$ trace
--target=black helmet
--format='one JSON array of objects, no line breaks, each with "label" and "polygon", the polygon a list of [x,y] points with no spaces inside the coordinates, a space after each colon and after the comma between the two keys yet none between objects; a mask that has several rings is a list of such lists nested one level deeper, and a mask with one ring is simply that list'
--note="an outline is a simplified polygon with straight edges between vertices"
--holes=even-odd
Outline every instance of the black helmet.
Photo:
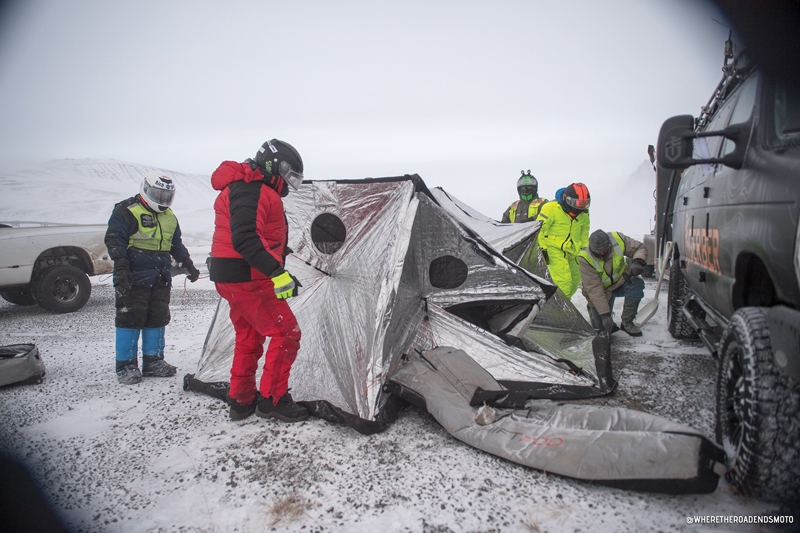
[{"label": "black helmet", "polygon": [[298,189],[303,180],[303,162],[298,152],[290,144],[276,139],[273,139],[264,143],[259,149],[254,159],[257,167],[265,178],[272,176],[278,176],[294,188]]},{"label": "black helmet", "polygon": [[532,176],[530,170],[528,170],[526,175],[525,171],[521,171],[521,176],[517,182],[517,189],[521,200],[529,201],[538,196],[538,182],[535,177]]},{"label": "black helmet", "polygon": [[597,230],[591,234],[589,238],[589,248],[592,254],[597,257],[603,259],[607,259],[612,250],[612,245],[611,238],[608,233],[607,233],[602,230]]}]

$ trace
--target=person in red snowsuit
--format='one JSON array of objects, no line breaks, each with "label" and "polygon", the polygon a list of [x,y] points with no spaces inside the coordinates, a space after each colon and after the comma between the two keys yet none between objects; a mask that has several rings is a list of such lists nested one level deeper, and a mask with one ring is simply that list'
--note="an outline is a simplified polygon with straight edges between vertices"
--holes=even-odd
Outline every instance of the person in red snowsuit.
[{"label": "person in red snowsuit", "polygon": [[[217,292],[229,302],[231,319],[235,332],[235,345],[229,393],[230,419],[241,420],[254,413],[262,418],[275,417],[288,422],[300,421],[308,417],[307,409],[293,401],[288,391],[289,374],[300,345],[301,331],[286,299],[297,294],[299,282],[283,268],[287,252],[288,227],[282,201],[289,192],[289,183],[296,189],[302,182],[303,163],[297,151],[287,143],[274,139],[264,143],[254,158],[241,163],[226,160],[211,175],[211,186],[220,192],[215,202],[215,225],[209,267],[210,279],[215,282]],[[262,376],[257,390],[255,375],[267,336],[270,341],[264,357]]]}]

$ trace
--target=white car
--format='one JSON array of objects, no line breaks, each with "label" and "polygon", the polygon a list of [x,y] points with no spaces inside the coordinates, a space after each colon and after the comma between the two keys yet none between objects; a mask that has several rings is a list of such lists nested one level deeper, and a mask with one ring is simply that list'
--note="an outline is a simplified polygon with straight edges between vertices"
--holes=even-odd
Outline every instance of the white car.
[{"label": "white car", "polygon": [[72,312],[81,309],[89,299],[91,292],[91,284],[89,277],[113,272],[113,263],[110,259],[104,241],[107,225],[41,225],[37,227],[13,227],[7,224],[0,224],[0,296],[7,301],[19,305],[38,305],[54,313]]}]

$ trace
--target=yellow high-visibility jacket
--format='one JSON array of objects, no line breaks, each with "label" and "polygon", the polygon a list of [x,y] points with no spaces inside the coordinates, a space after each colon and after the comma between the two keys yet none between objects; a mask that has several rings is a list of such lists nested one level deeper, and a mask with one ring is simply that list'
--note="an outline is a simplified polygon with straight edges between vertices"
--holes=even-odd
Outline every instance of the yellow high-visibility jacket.
[{"label": "yellow high-visibility jacket", "polygon": [[588,212],[580,213],[577,217],[573,217],[564,211],[559,202],[554,200],[546,203],[542,208],[537,219],[543,222],[538,235],[538,241],[541,248],[551,254],[556,250],[560,250],[570,257],[576,257],[582,249],[588,245],[590,218]]},{"label": "yellow high-visibility jacket", "polygon": [[[548,200],[544,198],[537,197],[528,202],[518,200],[512,203],[503,215],[501,222],[506,223],[518,223],[531,221],[535,221],[540,212],[542,207]],[[528,204],[527,211],[525,207],[526,202]]]}]

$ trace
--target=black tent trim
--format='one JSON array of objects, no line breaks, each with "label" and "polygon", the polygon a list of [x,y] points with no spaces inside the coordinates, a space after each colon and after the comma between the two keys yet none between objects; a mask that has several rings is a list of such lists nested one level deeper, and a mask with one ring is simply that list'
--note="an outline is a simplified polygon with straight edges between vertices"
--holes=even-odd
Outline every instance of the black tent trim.
[{"label": "black tent trim", "polygon": [[[370,435],[382,432],[390,426],[408,404],[401,397],[389,394],[386,402],[376,416],[375,420],[367,420],[348,413],[326,401],[297,402],[307,408],[312,416],[332,422],[345,424],[364,435]],[[230,385],[226,382],[204,382],[195,378],[195,374],[184,375],[183,390],[202,393],[220,400],[229,405],[229,398],[228,393]]]},{"label": "black tent trim", "polygon": [[[688,492],[701,493],[713,493],[717,488],[720,475],[714,471],[714,463],[725,464],[727,454],[707,438],[696,435],[686,434],[692,437],[700,438],[699,460],[702,466],[698,475],[690,479],[631,479],[609,480],[593,480],[589,483],[602,485],[621,489],[670,494],[684,494]],[[665,433],[682,434],[675,432],[667,432]],[[691,491],[687,491],[687,487],[691,487]]]}]

